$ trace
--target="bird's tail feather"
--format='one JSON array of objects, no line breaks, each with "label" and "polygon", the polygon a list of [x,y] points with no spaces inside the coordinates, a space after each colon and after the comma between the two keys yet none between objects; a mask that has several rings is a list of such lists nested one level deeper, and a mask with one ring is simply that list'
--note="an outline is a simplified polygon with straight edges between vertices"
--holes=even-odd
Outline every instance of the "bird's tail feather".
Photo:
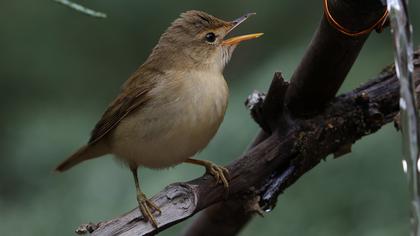
[{"label": "bird's tail feather", "polygon": [[55,169],[55,170],[59,172],[63,172],[71,168],[75,165],[86,160],[92,159],[106,154],[109,152],[106,149],[99,144],[94,144],[96,145],[86,145],[82,147],[64,161],[58,165]]}]

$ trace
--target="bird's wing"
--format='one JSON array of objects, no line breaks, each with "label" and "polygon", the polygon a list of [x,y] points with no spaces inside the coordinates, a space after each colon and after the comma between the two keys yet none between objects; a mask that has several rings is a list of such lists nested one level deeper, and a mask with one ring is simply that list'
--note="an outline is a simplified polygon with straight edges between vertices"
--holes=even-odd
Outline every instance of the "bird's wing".
[{"label": "bird's wing", "polygon": [[130,78],[124,86],[121,93],[117,97],[109,106],[102,116],[100,121],[96,125],[94,129],[92,130],[90,139],[88,143],[89,145],[97,142],[101,139],[118,125],[120,121],[126,117],[131,112],[137,109],[141,109],[150,99],[148,93],[153,86],[153,81],[147,78],[139,78],[141,73],[137,73]]}]

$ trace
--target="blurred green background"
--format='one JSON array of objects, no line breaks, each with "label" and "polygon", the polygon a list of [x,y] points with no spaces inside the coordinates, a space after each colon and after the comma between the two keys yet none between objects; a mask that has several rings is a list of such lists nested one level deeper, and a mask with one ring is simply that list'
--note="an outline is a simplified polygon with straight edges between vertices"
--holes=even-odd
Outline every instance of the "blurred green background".
[{"label": "blurred green background", "polygon": [[[266,91],[274,71],[281,71],[289,78],[308,44],[322,14],[321,1],[252,1],[248,0],[210,1],[181,0],[177,1],[102,0],[80,1],[85,5],[108,14],[107,19],[94,19],[49,0],[43,1],[0,1],[0,94],[1,108],[0,125],[0,235],[73,235],[73,231],[79,224],[110,219],[136,206],[134,186],[130,172],[114,161],[110,156],[86,162],[63,174],[53,174],[54,166],[87,141],[89,132],[126,79],[145,59],[163,31],[181,12],[191,9],[203,10],[224,19],[233,19],[247,12],[259,13],[240,27],[234,34],[257,32],[266,33],[261,39],[245,43],[238,48],[225,72],[231,91],[230,103],[224,123],[213,141],[198,157],[225,164],[239,156],[259,129],[242,104],[246,97],[254,89]],[[323,162],[284,193],[279,199],[277,208],[264,218],[257,217],[241,232],[241,236],[256,235],[357,235],[382,236],[409,235],[409,215],[407,185],[401,167],[400,137],[391,124],[365,138],[353,146],[353,152],[337,160]],[[347,91],[374,77],[386,65],[392,62],[393,48],[389,30],[383,33],[371,35],[342,89]],[[203,169],[186,165],[181,165],[167,170],[141,170],[142,187],[150,197],[171,182],[190,180],[203,174]],[[410,1],[416,46],[420,43],[420,5],[419,1]],[[190,220],[165,231],[161,235],[179,235]]]}]

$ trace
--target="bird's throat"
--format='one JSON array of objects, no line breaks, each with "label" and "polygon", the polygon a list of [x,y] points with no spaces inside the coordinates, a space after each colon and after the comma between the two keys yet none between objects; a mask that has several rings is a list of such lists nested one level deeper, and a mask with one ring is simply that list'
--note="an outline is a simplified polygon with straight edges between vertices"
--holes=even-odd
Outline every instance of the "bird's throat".
[{"label": "bird's throat", "polygon": [[225,67],[229,62],[235,49],[237,45],[227,45],[225,46],[221,46],[219,57],[218,59],[219,63],[218,63],[220,67],[221,71],[223,71]]}]

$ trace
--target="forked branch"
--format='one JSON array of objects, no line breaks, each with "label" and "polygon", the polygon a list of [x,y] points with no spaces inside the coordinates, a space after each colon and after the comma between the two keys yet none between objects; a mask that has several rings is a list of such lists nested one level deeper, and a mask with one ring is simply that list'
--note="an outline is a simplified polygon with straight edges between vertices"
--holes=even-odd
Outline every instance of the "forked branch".
[{"label": "forked branch", "polygon": [[[259,212],[259,197],[263,190],[263,185],[273,172],[286,169],[292,165],[296,168],[286,177],[280,188],[281,191],[291,185],[301,176],[330,154],[333,154],[364,136],[374,132],[387,123],[392,122],[398,111],[399,85],[394,68],[388,68],[376,78],[351,92],[338,97],[319,115],[314,118],[292,122],[288,133],[284,134],[277,132],[272,135],[238,159],[227,166],[231,174],[230,193],[227,198],[223,186],[216,186],[211,176],[207,175],[185,183],[176,183],[170,185],[151,199],[162,209],[162,214],[156,217],[160,228],[155,229],[141,217],[137,208],[118,218],[96,224],[89,224],[87,228],[94,235],[147,235],[154,234],[190,217],[201,210],[215,203],[228,199],[238,201],[245,200],[244,196],[255,196],[256,201],[244,203],[244,211]],[[420,67],[419,52],[417,50],[415,64],[415,77],[418,82],[420,78]]]}]

